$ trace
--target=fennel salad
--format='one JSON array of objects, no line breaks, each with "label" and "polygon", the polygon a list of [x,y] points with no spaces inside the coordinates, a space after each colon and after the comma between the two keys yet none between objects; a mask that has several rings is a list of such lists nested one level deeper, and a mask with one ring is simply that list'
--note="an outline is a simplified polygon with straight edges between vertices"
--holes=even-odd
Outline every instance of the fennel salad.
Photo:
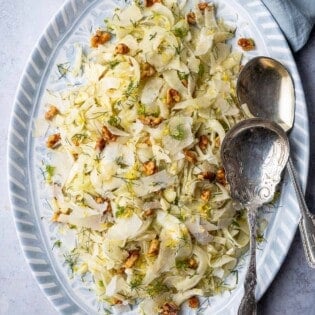
[{"label": "fennel salad", "polygon": [[[53,197],[51,201],[53,224],[58,226],[60,237],[54,244],[54,249],[65,245],[70,232],[74,240],[64,259],[72,276],[82,277],[90,275],[93,289],[100,300],[115,309],[134,304],[139,304],[139,314],[178,314],[183,303],[194,309],[201,307],[199,297],[212,296],[234,288],[238,283],[226,285],[225,278],[233,272],[240,256],[248,249],[249,235],[245,211],[231,199],[220,157],[220,147],[225,134],[233,125],[246,117],[246,111],[237,102],[235,87],[243,53],[228,42],[234,37],[235,29],[217,17],[214,4],[197,1],[192,10],[186,9],[186,3],[169,0],[159,1],[149,0],[144,3],[134,2],[116,10],[103,26],[92,31],[89,50],[85,51],[80,45],[76,45],[76,58],[72,64],[62,65],[58,69],[62,77],[68,72],[82,79],[81,83],[55,93],[55,101],[46,104],[42,120],[49,124],[48,133],[45,137],[45,145],[51,157],[50,163],[43,166],[46,184],[51,186]],[[253,49],[254,41],[242,38],[241,49]]]}]

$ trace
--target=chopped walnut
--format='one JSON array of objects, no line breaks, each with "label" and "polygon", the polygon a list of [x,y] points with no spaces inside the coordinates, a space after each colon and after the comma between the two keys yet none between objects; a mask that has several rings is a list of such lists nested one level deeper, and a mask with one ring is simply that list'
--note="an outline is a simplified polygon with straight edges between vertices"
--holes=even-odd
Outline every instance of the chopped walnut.
[{"label": "chopped walnut", "polygon": [[199,308],[200,305],[199,300],[196,296],[192,296],[194,297],[190,297],[188,300],[188,303],[189,307],[194,309]]},{"label": "chopped walnut", "polygon": [[105,139],[103,138],[99,138],[96,142],[95,149],[101,152],[105,147],[106,143]]},{"label": "chopped walnut", "polygon": [[124,268],[132,268],[138,259],[139,259],[140,255],[140,251],[138,250],[134,250],[130,252],[128,257],[124,264]]},{"label": "chopped walnut", "polygon": [[145,3],[146,7],[150,7],[154,5],[156,3],[160,3],[163,1],[159,0],[146,0]]},{"label": "chopped walnut", "polygon": [[99,196],[95,198],[95,200],[97,204],[101,204],[105,202],[105,199]]},{"label": "chopped walnut", "polygon": [[148,256],[155,256],[157,255],[159,251],[159,247],[160,243],[159,240],[155,239],[153,239],[150,244],[148,252]]},{"label": "chopped walnut", "polygon": [[194,12],[190,12],[186,15],[187,21],[190,25],[195,25],[196,23],[196,16]]},{"label": "chopped walnut", "polygon": [[128,46],[122,43],[119,43],[115,48],[115,54],[128,54],[130,50]]},{"label": "chopped walnut", "polygon": [[249,38],[240,38],[237,43],[244,51],[248,51],[256,49],[255,48],[255,43],[253,39]]},{"label": "chopped walnut", "polygon": [[75,162],[78,158],[78,153],[72,153],[72,155]]},{"label": "chopped walnut", "polygon": [[53,134],[49,136],[46,142],[47,149],[48,148],[55,148],[58,144],[59,140],[60,142],[61,137],[60,133],[56,133],[58,134]]},{"label": "chopped walnut", "polygon": [[156,165],[154,161],[148,161],[143,164],[143,171],[146,175],[150,176],[148,175],[153,175],[157,170],[157,169]]},{"label": "chopped walnut", "polygon": [[141,79],[152,77],[156,72],[156,69],[152,65],[147,62],[145,63],[141,66]]},{"label": "chopped walnut", "polygon": [[163,118],[162,117],[146,116],[140,116],[139,119],[144,125],[147,125],[151,127],[155,127],[160,124],[163,120]]},{"label": "chopped walnut", "polygon": [[163,305],[159,314],[162,315],[178,315],[179,313],[179,308],[175,303],[171,302],[168,302]]},{"label": "chopped walnut", "polygon": [[112,134],[106,126],[103,126],[102,131],[102,135],[104,140],[106,141],[113,142],[117,140],[117,136]]},{"label": "chopped walnut", "polygon": [[105,198],[104,201],[105,202],[107,203],[107,207],[104,209],[103,214],[109,213],[113,213],[112,212],[111,202],[109,198]]},{"label": "chopped walnut", "polygon": [[154,209],[149,209],[145,210],[142,214],[142,218],[147,218],[153,216],[155,213]]},{"label": "chopped walnut", "polygon": [[207,171],[199,173],[197,177],[199,178],[197,179],[203,180],[205,179],[210,181],[211,182],[215,180],[216,176],[217,175],[213,172],[209,171]]},{"label": "chopped walnut", "polygon": [[197,269],[198,267],[198,263],[192,256],[188,261],[187,263],[189,267],[189,268],[193,269]]},{"label": "chopped walnut", "polygon": [[205,135],[201,135],[199,138],[199,144],[198,144],[201,150],[206,150],[209,143],[209,140],[207,136]]},{"label": "chopped walnut", "polygon": [[178,91],[174,89],[173,90],[172,88],[167,91],[166,100],[166,104],[170,106],[174,105],[174,103],[176,103],[180,102],[181,98],[181,97]]},{"label": "chopped walnut", "polygon": [[63,213],[59,210],[54,212],[52,217],[51,220],[53,222],[58,222],[60,214]]},{"label": "chopped walnut", "polygon": [[95,35],[91,37],[91,47],[96,48],[100,45],[102,45],[109,41],[111,39],[111,35],[110,33],[105,31],[97,30]]},{"label": "chopped walnut", "polygon": [[195,164],[197,161],[197,156],[195,152],[190,150],[184,150],[185,159],[189,162]]},{"label": "chopped walnut", "polygon": [[208,189],[204,189],[201,193],[201,199],[206,202],[209,201],[209,200],[211,196],[211,191]]},{"label": "chopped walnut", "polygon": [[112,304],[115,305],[121,305],[123,302],[120,300],[114,297],[112,300]]},{"label": "chopped walnut", "polygon": [[52,120],[59,112],[58,108],[52,105],[53,106],[50,106],[48,110],[45,114],[45,119],[48,120]]},{"label": "chopped walnut", "polygon": [[224,185],[226,185],[225,171],[223,167],[221,167],[217,170],[216,175],[216,181],[221,184]]},{"label": "chopped walnut", "polygon": [[206,2],[202,2],[198,4],[198,7],[200,11],[205,11],[205,8],[206,10],[209,6],[210,5]]}]

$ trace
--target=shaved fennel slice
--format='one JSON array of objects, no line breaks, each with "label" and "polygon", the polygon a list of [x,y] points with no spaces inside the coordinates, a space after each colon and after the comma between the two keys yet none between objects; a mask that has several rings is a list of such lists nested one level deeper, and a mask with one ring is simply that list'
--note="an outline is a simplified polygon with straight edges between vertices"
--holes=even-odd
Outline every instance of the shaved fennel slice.
[{"label": "shaved fennel slice", "polygon": [[218,27],[218,26],[215,15],[215,11],[213,8],[209,10],[205,10],[204,15],[205,23],[205,27],[209,29],[217,29]]},{"label": "shaved fennel slice", "polygon": [[195,275],[189,277],[177,276],[172,276],[168,278],[167,278],[166,282],[167,284],[175,287],[178,291],[183,292],[184,292],[192,288],[197,285],[202,278],[206,271],[208,266],[208,256],[206,252],[202,249],[199,247],[195,245],[193,251],[193,253],[196,257],[198,261],[198,267],[196,271]]},{"label": "shaved fennel slice", "polygon": [[125,27],[132,26],[132,23],[135,23],[142,19],[143,15],[140,9],[137,5],[133,4],[130,6],[128,6],[124,9],[119,12],[119,15],[114,15],[111,25],[112,23],[114,26]]},{"label": "shaved fennel slice", "polygon": [[147,229],[148,225],[148,224],[140,219],[138,215],[134,214],[132,216],[125,218],[118,218],[113,226],[109,228],[106,234],[106,238],[110,240],[117,240],[115,241],[131,239],[135,237],[144,232],[142,228],[145,225]]},{"label": "shaved fennel slice", "polygon": [[174,176],[170,175],[167,171],[164,170],[162,171],[154,174],[150,176],[144,177],[138,180],[134,180],[132,183],[133,190],[135,194],[139,197],[142,197],[148,194],[153,192],[158,191],[169,186],[171,186],[175,183],[176,179],[176,176]]},{"label": "shaved fennel slice", "polygon": [[119,161],[119,163],[123,163],[128,166],[133,166],[135,163],[135,156],[133,148],[119,143],[113,142],[115,143],[109,143],[105,148],[103,151],[103,156],[101,162],[102,163],[111,162],[115,162]]},{"label": "shaved fennel slice", "polygon": [[161,241],[166,241],[167,246],[175,249],[175,259],[183,259],[187,257],[191,254],[192,250],[192,245],[191,238],[185,225],[174,216],[163,211],[158,211],[156,220],[163,228],[160,234]]},{"label": "shaved fennel slice", "polygon": [[141,103],[145,104],[146,105],[151,105],[156,99],[159,95],[161,89],[164,83],[163,79],[156,77],[152,77],[154,78],[150,78],[146,83],[142,91],[141,99]]},{"label": "shaved fennel slice", "polygon": [[170,163],[172,162],[169,156],[165,150],[161,147],[157,145],[152,145],[152,149],[153,155],[155,158],[158,164],[159,164],[160,161],[165,161],[166,163]]},{"label": "shaved fennel slice", "polygon": [[205,27],[201,29],[196,46],[195,53],[194,51],[195,56],[200,56],[204,55],[212,48],[213,42],[213,33],[209,31],[210,30]]},{"label": "shaved fennel slice", "polygon": [[[186,221],[185,223],[189,230],[191,234],[195,237],[197,242],[202,245],[206,245],[207,244],[213,240],[213,236],[208,233],[208,231],[205,226],[200,223],[200,217],[195,216]],[[212,226],[216,227],[212,230],[217,230],[217,227],[214,225]]]},{"label": "shaved fennel slice", "polygon": [[72,225],[79,227],[89,228],[94,230],[97,231],[102,231],[106,229],[106,228],[103,223],[102,225],[101,219],[101,215],[93,215],[85,217],[79,217],[74,214],[76,213],[71,213],[70,215],[62,214],[61,213],[58,219],[58,222],[71,224]]},{"label": "shaved fennel slice", "polygon": [[175,116],[170,119],[168,125],[169,131],[169,135],[166,135],[162,140],[165,149],[168,150],[171,155],[175,155],[176,154],[193,143],[194,139],[191,129],[192,127],[192,122],[193,122],[191,117],[185,117]]},{"label": "shaved fennel slice", "polygon": [[206,129],[208,128],[213,131],[217,133],[220,139],[220,142],[221,144],[225,136],[225,132],[224,129],[219,121],[215,119],[210,119],[209,121],[205,123],[205,127]]},{"label": "shaved fennel slice", "polygon": [[186,87],[185,87],[181,81],[178,76],[177,71],[173,70],[168,70],[163,73],[163,77],[169,86],[173,89],[177,90],[184,99],[190,98],[189,97],[188,92]]},{"label": "shaved fennel slice", "polygon": [[165,6],[159,3],[155,3],[155,5],[150,9],[156,14],[158,14],[167,18],[169,22],[169,29],[174,25],[175,19],[173,14],[172,11]]},{"label": "shaved fennel slice", "polygon": [[163,272],[171,270],[175,265],[175,259],[183,259],[187,257],[191,254],[192,250],[192,246],[191,239],[187,230],[184,224],[180,222],[177,218],[163,211],[159,210],[157,212],[157,223],[163,227],[160,236],[160,240],[161,240],[159,253],[157,258],[153,264],[148,267],[146,275],[143,281],[144,284],[148,284],[158,277]]}]

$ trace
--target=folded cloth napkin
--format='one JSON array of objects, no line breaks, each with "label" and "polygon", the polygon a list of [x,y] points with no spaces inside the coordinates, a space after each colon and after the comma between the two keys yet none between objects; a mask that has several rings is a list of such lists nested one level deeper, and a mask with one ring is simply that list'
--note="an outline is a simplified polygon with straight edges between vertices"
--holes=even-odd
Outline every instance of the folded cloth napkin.
[{"label": "folded cloth napkin", "polygon": [[309,37],[311,31],[315,22],[315,0],[261,0],[269,10],[279,25],[281,29],[285,35],[291,46],[294,51],[298,51],[307,41]]}]

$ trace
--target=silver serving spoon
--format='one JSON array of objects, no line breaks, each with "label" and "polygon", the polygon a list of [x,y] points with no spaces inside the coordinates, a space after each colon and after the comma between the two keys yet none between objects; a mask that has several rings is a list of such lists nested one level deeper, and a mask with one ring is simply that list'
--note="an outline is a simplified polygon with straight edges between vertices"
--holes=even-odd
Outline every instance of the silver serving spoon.
[{"label": "silver serving spoon", "polygon": [[280,182],[282,172],[287,162],[289,155],[289,143],[286,134],[281,127],[272,122],[257,118],[243,121],[235,125],[226,135],[222,143],[221,152],[222,162],[226,172],[226,177],[231,189],[231,195],[233,199],[237,200],[247,208],[248,219],[250,230],[250,261],[247,272],[244,285],[244,294],[238,312],[239,315],[251,315],[256,314],[256,307],[255,290],[257,281],[256,278],[256,227],[257,209],[265,203],[270,202],[273,198],[277,184]]},{"label": "silver serving spoon", "polygon": [[[253,116],[271,120],[279,124],[285,131],[289,131],[292,127],[294,122],[295,102],[294,87],[292,78],[286,68],[280,62],[268,57],[258,57],[249,61],[242,70],[239,76],[237,86],[237,92],[238,98],[241,104],[246,103],[250,112]],[[302,217],[299,225],[306,257],[309,264],[312,268],[315,268],[315,216],[311,214],[306,204],[303,192],[299,183],[296,170],[290,157],[287,168],[296,193]]]}]

